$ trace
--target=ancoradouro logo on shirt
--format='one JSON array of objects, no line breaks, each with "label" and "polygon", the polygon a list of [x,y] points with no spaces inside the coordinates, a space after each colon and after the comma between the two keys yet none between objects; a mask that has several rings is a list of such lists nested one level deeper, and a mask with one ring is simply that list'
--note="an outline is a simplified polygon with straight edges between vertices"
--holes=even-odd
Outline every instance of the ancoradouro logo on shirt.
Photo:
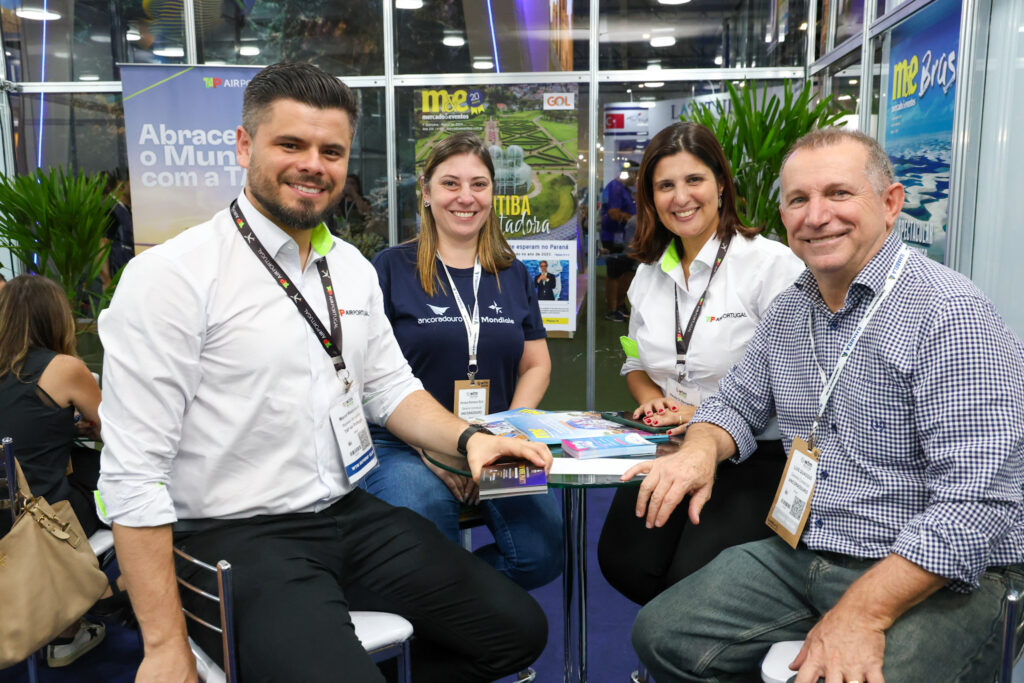
[{"label": "ancoradouro logo on shirt", "polygon": [[[417,318],[417,325],[423,325],[443,323],[454,323],[463,324],[462,317],[455,315],[442,315],[447,311],[448,307],[439,307],[426,304],[435,315],[428,317]],[[480,316],[481,323],[498,324],[515,324],[514,320],[505,316],[495,317],[484,315]],[[495,303],[488,308],[496,308],[500,314],[501,308]]]}]

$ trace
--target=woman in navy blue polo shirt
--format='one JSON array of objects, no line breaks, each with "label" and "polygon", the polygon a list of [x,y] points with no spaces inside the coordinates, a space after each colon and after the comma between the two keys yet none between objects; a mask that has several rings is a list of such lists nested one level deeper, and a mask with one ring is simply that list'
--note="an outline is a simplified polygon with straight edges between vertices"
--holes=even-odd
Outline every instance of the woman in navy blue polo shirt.
[{"label": "woman in navy blue polo shirt", "polygon": [[[416,239],[385,250],[374,259],[384,298],[384,306],[398,341],[414,373],[437,400],[465,419],[516,408],[536,408],[549,384],[550,361],[534,283],[505,240],[493,208],[494,167],[488,151],[477,136],[460,132],[434,145],[422,176],[421,232]],[[476,551],[479,556],[524,588],[534,588],[557,578],[561,567],[561,519],[553,494],[515,497],[479,502],[479,510],[496,541]],[[380,427],[373,434],[380,466],[366,477],[366,489],[388,503],[409,508],[434,522],[448,537],[457,542],[460,505],[477,503],[478,489],[473,481],[436,468],[411,447]]]}]

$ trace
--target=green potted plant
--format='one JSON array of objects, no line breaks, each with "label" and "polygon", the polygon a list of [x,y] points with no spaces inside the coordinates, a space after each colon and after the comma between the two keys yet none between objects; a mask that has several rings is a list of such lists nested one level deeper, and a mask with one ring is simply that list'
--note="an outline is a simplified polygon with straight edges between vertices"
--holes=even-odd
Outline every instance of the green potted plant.
[{"label": "green potted plant", "polygon": [[777,95],[768,96],[766,86],[761,90],[759,102],[756,82],[749,81],[740,89],[727,82],[731,108],[715,101],[713,105],[695,104],[680,115],[681,120],[703,124],[713,131],[721,144],[731,165],[737,192],[740,217],[747,225],[762,226],[766,235],[775,235],[785,243],[786,235],[778,209],[779,198],[778,179],[783,157],[794,141],[814,129],[835,125],[843,115],[829,109],[830,96],[822,99],[812,106],[812,88],[808,81],[798,96],[794,96],[792,85],[786,82],[782,101]]},{"label": "green potted plant", "polygon": [[61,167],[53,167],[45,170],[39,169],[32,174],[0,178],[0,244],[32,271],[53,279],[63,288],[77,317],[94,318],[109,301],[116,283],[116,276],[105,290],[100,288],[97,278],[111,248],[106,237],[115,198],[106,191],[106,181],[102,173],[86,174],[68,171]]}]

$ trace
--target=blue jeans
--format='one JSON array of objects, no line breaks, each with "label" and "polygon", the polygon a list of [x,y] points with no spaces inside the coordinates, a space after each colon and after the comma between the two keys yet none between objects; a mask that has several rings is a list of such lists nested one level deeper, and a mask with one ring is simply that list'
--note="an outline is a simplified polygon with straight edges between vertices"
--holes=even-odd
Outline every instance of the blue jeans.
[{"label": "blue jeans", "polygon": [[[641,610],[633,627],[633,646],[658,683],[746,681],[759,680],[757,672],[761,660],[773,642],[803,639],[823,613],[835,605],[849,586],[877,561],[801,549],[793,550],[778,537],[727,548],[706,567],[670,587]],[[972,594],[959,594],[944,588],[908,611],[887,631],[883,669],[886,681],[958,681],[973,683],[994,681],[1000,664],[1004,596],[1009,586],[1024,588],[1022,567],[989,568]]]},{"label": "blue jeans", "polygon": [[[555,495],[549,494],[518,496],[480,502],[478,508],[496,542],[476,549],[475,554],[519,585],[528,590],[547,584],[559,576],[562,565],[562,524],[560,511]],[[411,509],[432,522],[452,541],[458,543],[460,503],[442,481],[425,466],[418,453],[402,441],[376,438],[374,444],[380,464],[360,482],[368,492],[390,504]]]}]

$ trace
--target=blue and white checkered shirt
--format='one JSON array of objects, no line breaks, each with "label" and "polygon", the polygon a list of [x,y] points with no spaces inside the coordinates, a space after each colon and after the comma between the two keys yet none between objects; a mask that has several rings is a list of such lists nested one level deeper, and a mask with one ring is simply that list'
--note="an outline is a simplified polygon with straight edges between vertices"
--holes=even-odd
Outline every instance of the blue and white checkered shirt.
[{"label": "blue and white checkered shirt", "polygon": [[[950,579],[951,589],[966,592],[976,587],[985,568],[1024,562],[1024,343],[1007,327],[983,293],[968,279],[913,252],[897,284],[859,340],[828,403],[814,441],[821,451],[817,483],[802,541],[810,548],[872,559],[896,553],[930,571]],[[702,404],[693,421],[715,423],[731,433],[743,460],[757,448],[754,438],[776,411],[787,450],[795,437],[808,438],[823,384],[811,350],[812,318],[814,351],[825,375],[831,375],[840,351],[882,285],[901,243],[894,235],[854,279],[842,309],[833,314],[826,305],[809,270],[779,296],[758,327],[742,361],[720,381],[719,393]]]}]

